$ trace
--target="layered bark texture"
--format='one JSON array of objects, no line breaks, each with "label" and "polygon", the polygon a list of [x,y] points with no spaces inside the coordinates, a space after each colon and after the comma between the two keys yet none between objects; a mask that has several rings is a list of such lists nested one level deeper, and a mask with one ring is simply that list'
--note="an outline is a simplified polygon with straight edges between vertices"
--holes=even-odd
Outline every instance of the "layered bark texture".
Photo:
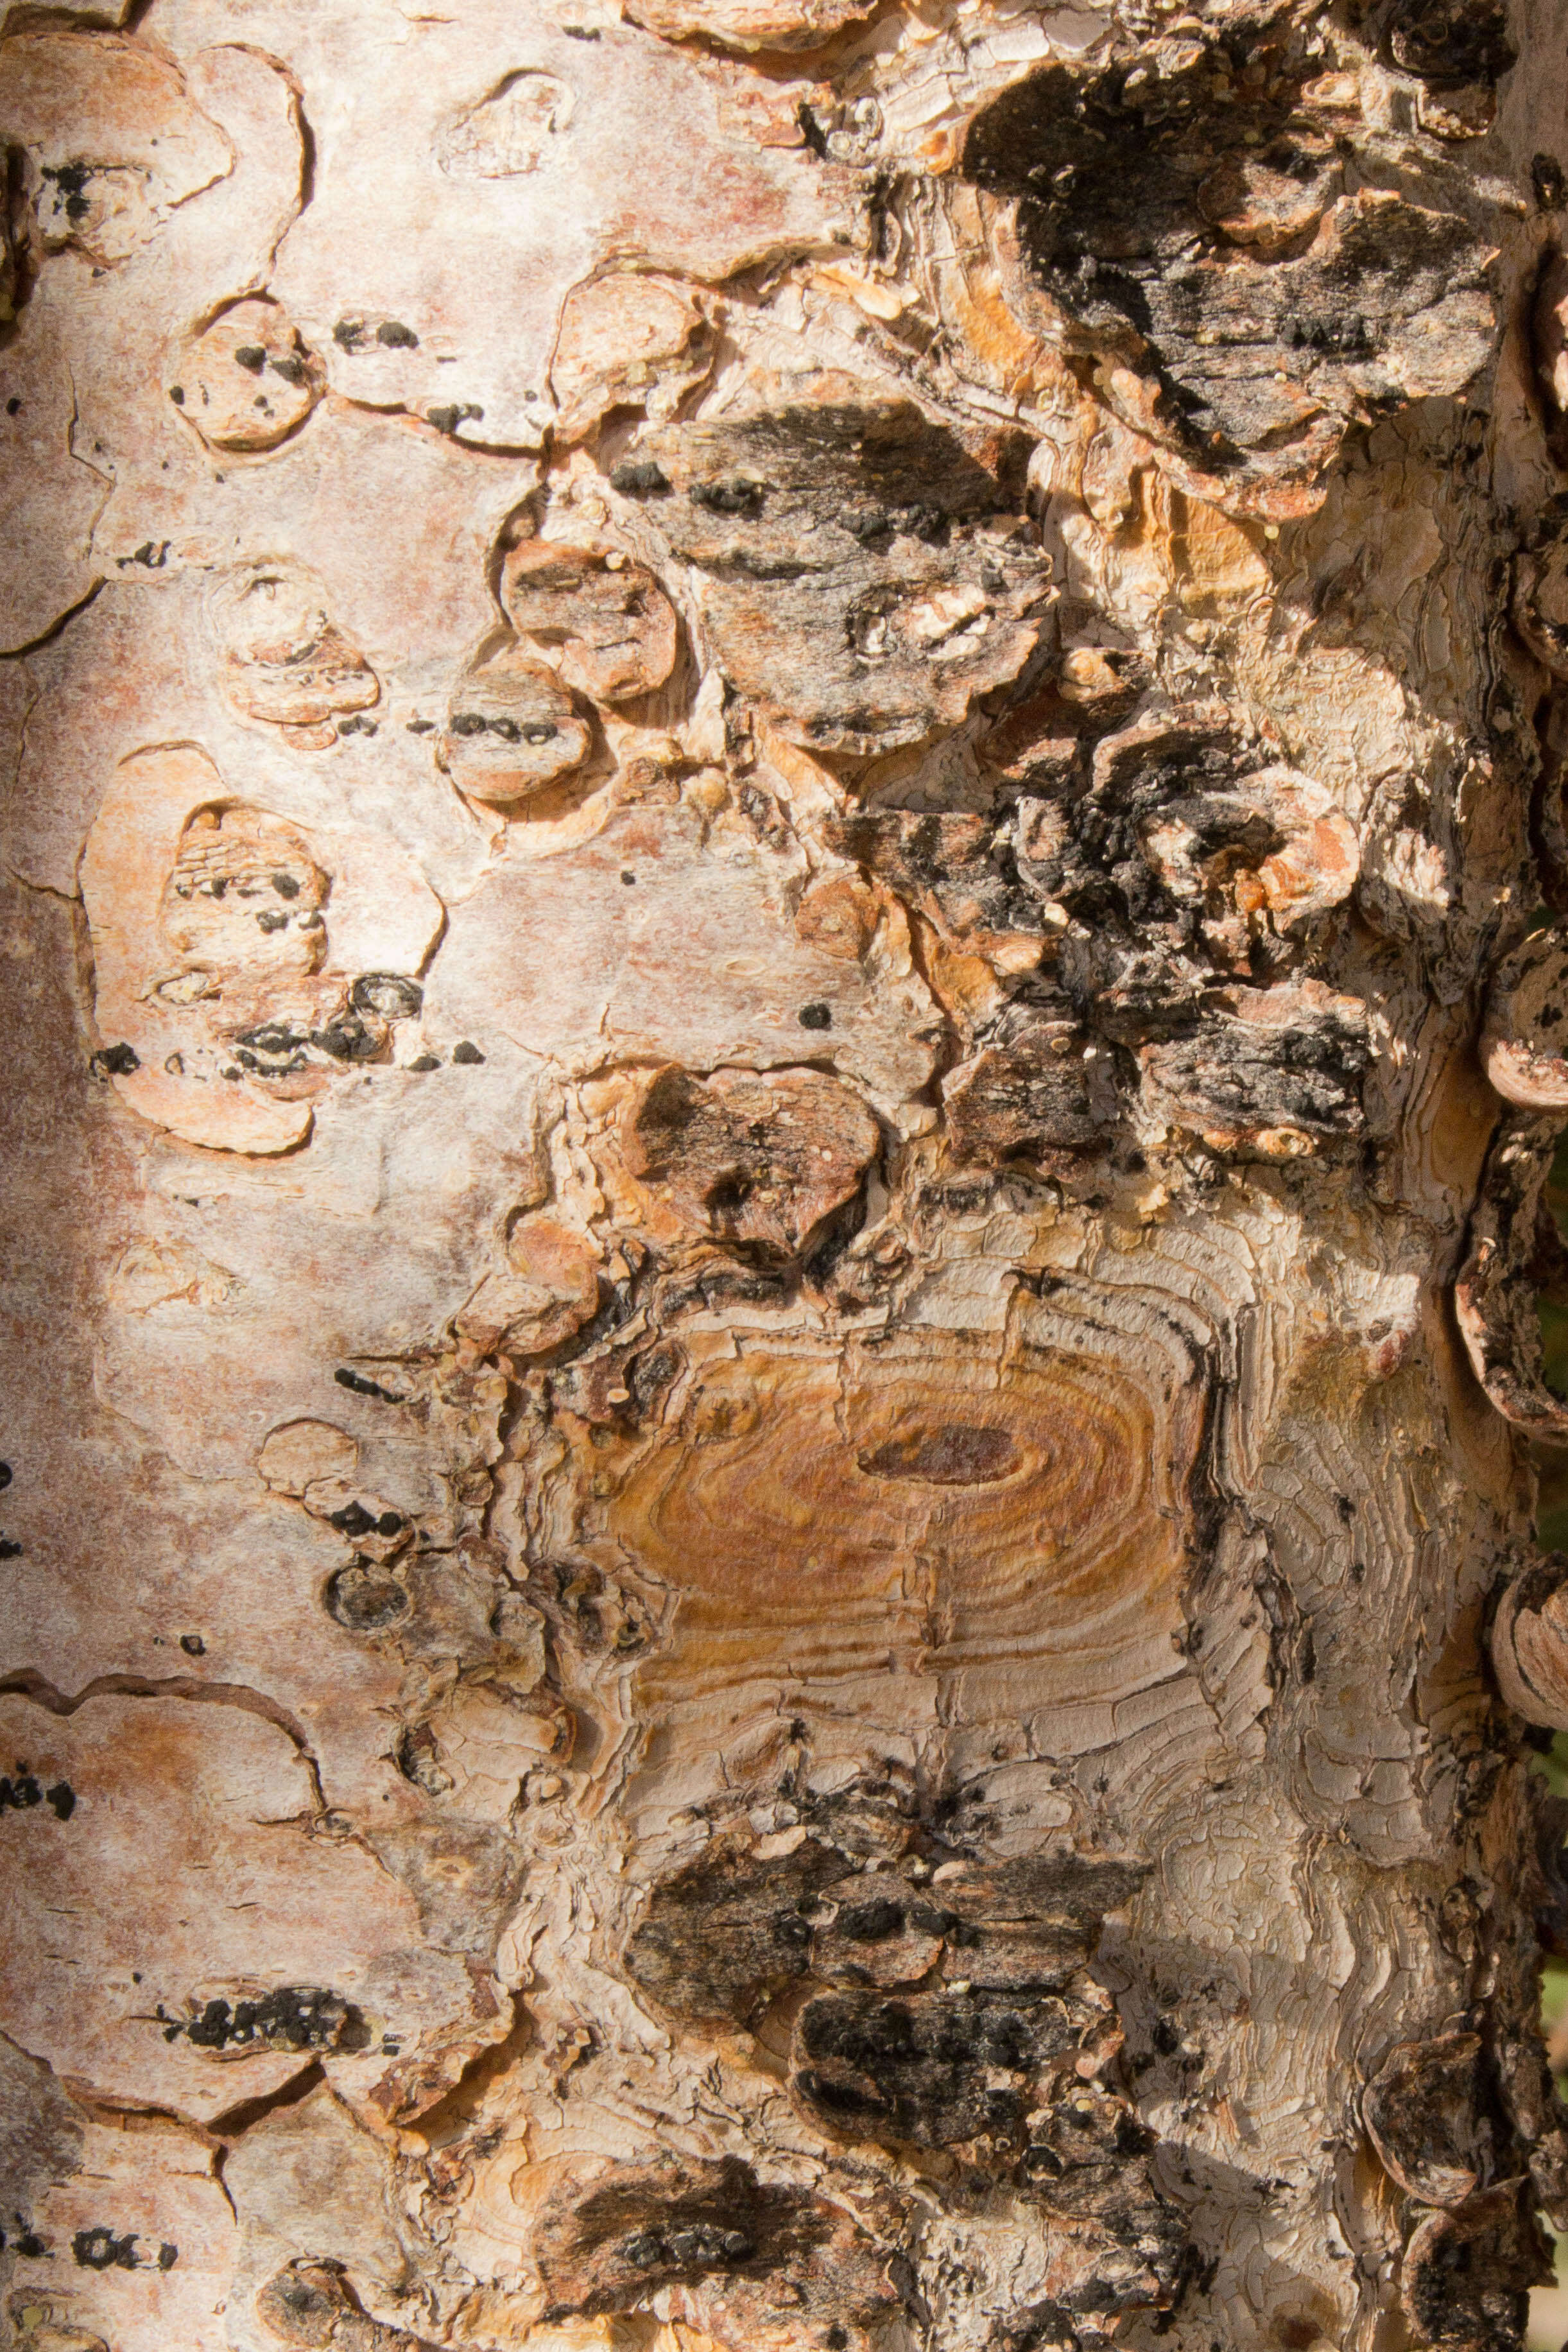
[{"label": "layered bark texture", "polygon": [[1511,2352],[1568,2189],[1568,2146],[1534,2022],[1540,1957],[1568,1927],[1531,1727],[1568,1727],[1568,1564],[1535,1551],[1527,1447],[1568,1427],[1542,1377],[1537,1295],[1563,1279],[1542,1186],[1568,1102],[1568,20],[1556,0],[65,0],[0,7],[0,133],[6,144],[0,434],[8,1303],[0,1554],[0,2324],[26,2352]]}]

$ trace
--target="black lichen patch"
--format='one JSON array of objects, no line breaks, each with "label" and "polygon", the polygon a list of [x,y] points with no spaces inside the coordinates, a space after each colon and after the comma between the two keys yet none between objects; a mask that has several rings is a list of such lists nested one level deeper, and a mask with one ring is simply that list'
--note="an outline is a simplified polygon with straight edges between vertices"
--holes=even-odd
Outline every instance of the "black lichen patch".
[{"label": "black lichen patch", "polygon": [[817,2313],[861,2326],[892,2302],[874,2248],[843,2213],[797,2187],[762,2183],[749,2166],[732,2157],[717,2162],[620,2168],[582,2191],[564,2190],[547,2208],[535,2237],[534,2254],[549,2301],[546,2322],[633,2308],[663,2287],[680,2285],[715,2299],[707,2307],[758,2322],[781,2307],[798,2322]]},{"label": "black lichen patch", "polygon": [[490,733],[507,742],[526,741],[535,745],[556,740],[561,730],[551,719],[520,723],[513,718],[487,716],[480,711],[457,712],[450,721],[450,732],[457,737],[470,739]]},{"label": "black lichen patch", "polygon": [[1058,1152],[1075,1153],[1096,1147],[1114,1129],[1120,1112],[1112,1058],[1095,1050],[1087,1032],[1075,1023],[1032,1014],[1027,1007],[1003,1016],[968,1060],[953,1069],[942,1085],[950,1148],[958,1160],[996,1163],[1017,1158],[1049,1163]]},{"label": "black lichen patch", "polygon": [[310,1042],[335,1062],[355,1065],[374,1061],[386,1052],[387,1034],[384,1023],[375,1018],[367,1020],[360,1011],[350,1009],[337,1015],[326,1027],[309,1033]]},{"label": "black lichen patch", "polygon": [[809,2000],[796,2021],[791,2087],[817,2122],[840,2139],[949,2150],[972,2175],[1006,2180],[1071,2228],[1077,2280],[1061,2290],[1070,2307],[1096,2315],[1167,2303],[1180,2277],[1186,2246],[1185,2226],[1155,2186],[1149,2161],[1155,2144],[1124,2096],[1080,2071],[1095,2023],[1069,1991],[1044,1996],[955,1984],[915,1992],[839,1991]]},{"label": "black lichen patch", "polygon": [[1038,897],[1020,882],[1013,844],[1008,830],[970,814],[894,811],[865,812],[825,822],[824,835],[830,846],[885,879],[905,902],[925,913],[946,931],[958,937],[974,930],[1037,929],[1039,922]]},{"label": "black lichen patch", "polygon": [[[1459,388],[1489,356],[1492,331],[1486,249],[1469,224],[1463,182],[1447,156],[1314,110],[1309,83],[1320,70],[1286,33],[1239,28],[1176,72],[1118,66],[1086,75],[1053,65],[1004,93],[972,123],[960,165],[965,178],[1012,204],[999,247],[1009,300],[1028,324],[1063,327],[1084,355],[1113,356],[1141,373],[1153,404],[1145,421],[1205,473],[1285,477],[1322,464],[1356,408]],[[1417,19],[1412,5],[1388,36],[1415,70],[1436,75],[1441,58],[1489,68],[1501,53],[1480,25],[1491,0],[1476,0],[1473,24],[1462,4]]]},{"label": "black lichen patch", "polygon": [[612,468],[610,478],[612,487],[622,495],[641,499],[667,494],[672,487],[668,478],[657,462],[650,459],[622,461]]},{"label": "black lichen patch", "polygon": [[[1025,896],[1062,908],[1073,921],[1065,970],[1068,989],[1102,1033],[1136,1042],[1193,1012],[1207,978],[1236,952],[1213,934],[1212,919],[1231,876],[1254,869],[1283,842],[1248,776],[1263,763],[1228,740],[1173,725],[1113,738],[1103,746],[1086,786],[1071,777],[1046,795],[1019,801],[1012,828],[1013,871]],[[1246,945],[1245,977],[1272,977],[1268,940]]]},{"label": "black lichen patch", "polygon": [[1080,2071],[1096,2021],[1070,1991],[1041,1995],[956,1984],[909,1992],[849,1991],[820,1995],[804,2005],[795,2024],[791,2088],[817,2122],[838,2138],[951,2151],[973,2173],[1004,2179],[1071,2226],[1080,2283],[1062,2291],[1075,2307],[1099,2315],[1167,2303],[1181,2273],[1186,2241],[1182,2221],[1157,2189],[1148,2161],[1155,2144],[1124,2096]]},{"label": "black lichen patch", "polygon": [[331,1990],[312,1987],[285,1987],[256,1999],[212,1999],[183,2018],[167,2017],[161,2005],[157,2012],[167,2042],[183,2039],[193,2047],[225,2055],[245,2054],[262,2049],[304,2051],[362,2046],[367,2034],[360,2011]]},{"label": "black lichen patch", "polygon": [[[1046,1992],[1064,1986],[1094,1950],[1103,1916],[1129,1902],[1145,1873],[1140,1864],[1065,1855],[971,1868],[943,1886],[939,1902],[917,1883],[889,1872],[869,1884],[824,1837],[809,1837],[789,1855],[761,1862],[747,1848],[722,1843],[653,1891],[644,1918],[629,1941],[625,1960],[635,1979],[670,2011],[685,2019],[747,2018],[792,1983],[809,1978],[856,1983],[856,1946],[903,1934],[933,1947],[911,1953],[918,1974],[936,1967],[986,1991]],[[932,1433],[948,1470],[1001,1469],[989,1433]]]},{"label": "black lichen patch", "polygon": [[1374,22],[1386,61],[1414,75],[1436,90],[1493,85],[1516,63],[1517,52],[1509,36],[1507,9],[1497,0],[1395,0],[1374,13]]},{"label": "black lichen patch", "polygon": [[1531,167],[1531,186],[1537,205],[1542,212],[1559,212],[1568,205],[1568,176],[1556,158],[1542,151],[1533,156]]},{"label": "black lichen patch", "polygon": [[1217,1006],[1193,1033],[1161,1045],[1145,1058],[1151,1097],[1163,1103],[1178,1124],[1225,1136],[1283,1129],[1323,1140],[1358,1136],[1363,1125],[1362,1086],[1372,1055],[1363,1019],[1303,998],[1297,1016],[1266,1022],[1233,1017]]},{"label": "black lichen patch", "polygon": [[73,2258],[78,2267],[98,2271],[114,2269],[134,2270],[139,2266],[136,2232],[118,2235],[109,2227],[99,2225],[81,2230],[74,2234],[71,2242]]},{"label": "black lichen patch", "polygon": [[1419,2342],[1445,2352],[1513,2352],[1521,2339],[1528,2312],[1528,2289],[1551,2279],[1552,2268],[1544,2235],[1527,2201],[1527,2183],[1518,2179],[1469,2199],[1456,2213],[1438,2211],[1417,2219],[1406,2247],[1401,2275],[1401,2300]]},{"label": "black lichen patch", "polygon": [[55,206],[73,227],[89,218],[92,206],[87,191],[96,174],[91,165],[78,162],[54,166],[41,166],[40,177],[55,188]]},{"label": "black lichen patch", "polygon": [[826,1994],[809,2001],[797,2024],[793,2088],[829,2129],[839,2136],[941,2147],[986,2137],[1022,2155],[1025,2115],[1034,2104],[1034,2081],[1041,2070],[1076,2047],[1082,2020],[1058,1998],[1021,1999],[987,1991],[942,1991],[890,1997],[870,1991]]},{"label": "black lichen patch", "polygon": [[479,1066],[485,1062],[486,1056],[476,1045],[468,1040],[461,1040],[453,1047],[451,1058],[455,1065],[465,1066]]},{"label": "black lichen patch", "polygon": [[839,1935],[852,1942],[870,1943],[883,1942],[899,1934],[905,1924],[905,1911],[901,1904],[888,1896],[875,1895],[867,1900],[841,1905],[835,1924]]},{"label": "black lichen patch", "polygon": [[710,423],[674,425],[648,432],[626,465],[650,469],[674,492],[652,516],[674,553],[699,568],[704,621],[731,684],[775,710],[803,743],[862,755],[921,741],[964,717],[974,696],[1015,677],[1033,650],[1050,591],[1047,570],[1022,514],[1025,445],[1009,434],[964,438],[904,400],[849,401],[807,384],[795,398]]},{"label": "black lichen patch", "polygon": [[329,1515],[329,1524],[357,1540],[373,1533],[387,1538],[403,1530],[405,1523],[402,1516],[389,1510],[374,1515],[356,1501]]},{"label": "black lichen patch", "polygon": [[[1260,874],[1288,842],[1281,824],[1300,824],[1296,780],[1224,735],[1153,719],[1102,741],[1086,773],[1075,760],[1018,801],[1004,827],[961,817],[877,816],[841,824],[839,841],[951,930],[964,919],[965,895],[977,916],[1023,928],[1029,901],[1063,922],[1051,996],[1008,1009],[977,1037],[975,1053],[943,1083],[955,1152],[961,1160],[993,1160],[1092,1148],[1121,1121],[1126,1091],[1141,1083],[1148,1108],[1197,1131],[1238,1138],[1283,1128],[1325,1141],[1360,1132],[1362,1080],[1370,1057],[1363,1009],[1324,989],[1287,984],[1302,960],[1304,929],[1288,900],[1277,918]],[[1354,864],[1340,845],[1322,872],[1325,903],[1348,890]]]},{"label": "black lichen patch", "polygon": [[643,2229],[623,2242],[618,2252],[635,2270],[687,2273],[733,2268],[747,2261],[755,2252],[752,2240],[744,2229],[679,2218]]},{"label": "black lichen patch", "polygon": [[235,1049],[246,1065],[265,1076],[288,1075],[308,1066],[308,1057],[303,1049],[311,1043],[309,1033],[284,1021],[271,1021],[236,1034]]},{"label": "black lichen patch", "polygon": [[[1019,2308],[1010,2315],[998,2335],[999,2352],[1083,2352],[1076,2315],[1061,2303],[1051,2298]],[[1090,2331],[1098,2336],[1099,2329]]]},{"label": "black lichen patch", "polygon": [[96,1074],[102,1076],[130,1076],[141,1067],[140,1058],[130,1043],[120,1042],[99,1049],[93,1054],[90,1066]]},{"label": "black lichen patch", "polygon": [[334,1372],[334,1380],[340,1386],[353,1393],[383,1402],[395,1404],[406,1402],[407,1399],[386,1388],[373,1380],[348,1367],[338,1367]]},{"label": "black lichen patch", "polygon": [[1363,2093],[1363,2118],[1380,2159],[1400,2187],[1427,2203],[1455,2206],[1495,2178],[1509,2137],[1492,2092],[1479,2035],[1458,2032],[1396,2045]]},{"label": "black lichen patch", "polygon": [[775,1864],[763,1864],[731,1847],[708,1857],[655,1889],[643,1921],[627,1946],[627,1964],[637,1981],[675,2013],[691,2019],[747,2015],[809,1970],[814,1896],[843,1872],[842,1859],[829,1847],[810,1841]]},{"label": "black lichen patch", "polygon": [[733,516],[739,515],[753,516],[760,512],[768,493],[766,483],[738,476],[727,479],[694,482],[689,486],[687,495],[692,503],[717,515]]}]

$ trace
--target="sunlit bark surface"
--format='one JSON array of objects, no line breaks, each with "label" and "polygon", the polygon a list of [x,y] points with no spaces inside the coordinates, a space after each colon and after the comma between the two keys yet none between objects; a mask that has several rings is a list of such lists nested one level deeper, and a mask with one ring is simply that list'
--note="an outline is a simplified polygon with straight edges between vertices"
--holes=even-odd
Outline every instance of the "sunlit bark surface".
[{"label": "sunlit bark surface", "polygon": [[1129,0],[1116,14],[991,0],[0,0],[0,130],[9,152],[0,393],[7,1218],[0,1696],[0,2320],[16,2352],[1510,2352],[1568,2189],[1568,2149],[1535,2019],[1542,1952],[1567,1936],[1556,1817],[1529,1745],[1568,1723],[1568,1564],[1535,1549],[1531,1454],[1568,1436],[1542,1365],[1538,1297],[1566,1289],[1542,1188],[1568,1105],[1568,19],[1548,0]]}]

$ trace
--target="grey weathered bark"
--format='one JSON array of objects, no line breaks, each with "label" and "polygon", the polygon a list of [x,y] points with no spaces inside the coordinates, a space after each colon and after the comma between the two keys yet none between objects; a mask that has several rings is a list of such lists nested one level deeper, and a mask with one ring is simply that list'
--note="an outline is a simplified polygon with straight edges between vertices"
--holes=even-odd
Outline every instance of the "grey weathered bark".
[{"label": "grey weathered bark", "polygon": [[1535,1297],[1558,1277],[1540,1188],[1568,1102],[1568,23],[1546,0],[1221,0],[1045,9],[998,0],[106,1],[0,11],[0,123],[11,155],[3,396],[9,1315],[5,1524],[4,2315],[26,2352],[823,2347],[1498,2347],[1514,2344],[1568,2156],[1533,2014],[1542,1948],[1568,1928],[1529,1726],[1568,1727],[1568,1570],[1534,1553],[1526,1445],[1568,1428],[1542,1377]]}]

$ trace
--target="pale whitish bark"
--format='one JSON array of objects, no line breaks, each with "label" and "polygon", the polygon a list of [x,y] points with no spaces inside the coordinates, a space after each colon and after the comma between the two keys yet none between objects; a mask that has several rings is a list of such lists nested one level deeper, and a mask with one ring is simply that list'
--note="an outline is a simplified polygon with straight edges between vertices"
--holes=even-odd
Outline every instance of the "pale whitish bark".
[{"label": "pale whitish bark", "polygon": [[1524,1444],[1564,1427],[1539,1374],[1540,1181],[1568,1099],[1561,950],[1534,910],[1568,894],[1560,681],[1568,675],[1564,22],[1552,7],[1069,9],[766,0],[398,6],[387,0],[0,9],[0,113],[13,158],[4,394],[9,1200],[4,1691],[4,2318],[28,2348],[730,2347],[1507,2347],[1568,2182],[1532,2011],[1562,1898],[1525,1725],[1568,1727],[1568,1606],[1533,1551]]}]

